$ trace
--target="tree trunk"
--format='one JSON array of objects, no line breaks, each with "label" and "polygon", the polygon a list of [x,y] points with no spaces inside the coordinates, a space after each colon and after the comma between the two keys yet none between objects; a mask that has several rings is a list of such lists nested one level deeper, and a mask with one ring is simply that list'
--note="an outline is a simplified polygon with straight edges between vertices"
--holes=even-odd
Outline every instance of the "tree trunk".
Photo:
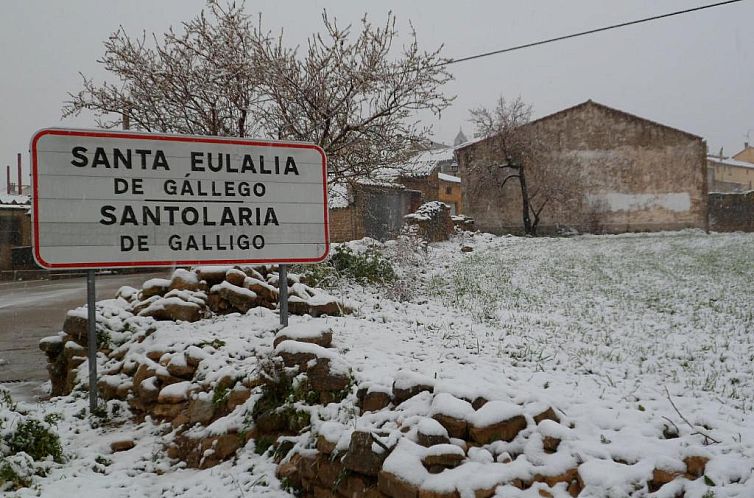
[{"label": "tree trunk", "polygon": [[530,215],[530,203],[529,196],[524,167],[522,163],[519,168],[519,178],[521,190],[522,200],[523,221],[525,234],[530,235],[534,235],[534,230],[537,228],[532,226]]}]

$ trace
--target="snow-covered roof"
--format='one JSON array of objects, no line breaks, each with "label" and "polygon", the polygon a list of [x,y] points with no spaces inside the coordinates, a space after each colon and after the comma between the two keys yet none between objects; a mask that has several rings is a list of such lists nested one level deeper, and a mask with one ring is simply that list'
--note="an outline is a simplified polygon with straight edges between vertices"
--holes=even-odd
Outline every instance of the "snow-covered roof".
[{"label": "snow-covered roof", "polygon": [[754,163],[750,163],[745,161],[736,160],[731,158],[722,158],[722,159],[718,156],[708,155],[707,157],[708,161],[712,162],[726,166],[739,167],[743,168],[754,169]]},{"label": "snow-covered roof", "polygon": [[0,193],[0,205],[28,206],[30,204],[30,200],[29,196],[25,195],[9,194],[4,194]]},{"label": "snow-covered roof", "polygon": [[424,151],[416,155],[404,164],[399,166],[381,169],[377,174],[378,177],[388,181],[401,177],[409,177],[420,178],[430,176],[443,163],[455,161],[454,148],[445,146]]},{"label": "snow-covered roof", "polygon": [[459,177],[443,173],[438,173],[438,178],[442,181],[444,181],[454,183],[461,183],[461,178]]}]

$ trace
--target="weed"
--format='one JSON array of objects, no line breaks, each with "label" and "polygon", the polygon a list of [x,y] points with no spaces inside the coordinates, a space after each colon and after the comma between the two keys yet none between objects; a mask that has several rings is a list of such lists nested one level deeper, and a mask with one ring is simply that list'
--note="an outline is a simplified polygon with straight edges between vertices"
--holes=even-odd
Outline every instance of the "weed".
[{"label": "weed", "polygon": [[35,419],[26,419],[18,424],[18,425],[8,442],[10,448],[13,453],[25,452],[35,460],[41,460],[51,456],[55,462],[60,462],[63,460],[62,449],[59,436],[48,428],[47,424]]}]

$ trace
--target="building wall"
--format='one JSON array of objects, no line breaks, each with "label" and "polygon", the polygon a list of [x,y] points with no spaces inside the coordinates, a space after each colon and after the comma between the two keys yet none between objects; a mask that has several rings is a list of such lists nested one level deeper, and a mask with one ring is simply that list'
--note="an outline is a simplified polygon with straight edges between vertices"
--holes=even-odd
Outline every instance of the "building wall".
[{"label": "building wall", "polygon": [[27,213],[29,207],[7,206],[0,206],[0,271],[4,271],[13,269],[12,260],[12,250],[14,247],[27,246],[31,246],[31,223],[29,215]]},{"label": "building wall", "polygon": [[754,188],[754,164],[749,168],[720,163],[712,160],[708,160],[709,186],[710,192],[725,192],[751,190]]},{"label": "building wall", "polygon": [[438,190],[438,200],[439,200],[451,206],[451,214],[453,215],[462,214],[463,210],[462,202],[461,185],[460,183],[450,182],[440,180]]},{"label": "building wall", "polygon": [[[701,139],[594,103],[588,103],[531,123],[531,127],[542,144],[543,150],[551,150],[551,162],[568,165],[578,176],[579,193],[566,205],[548,205],[542,214],[539,231],[545,233],[570,228],[591,232],[612,232],[668,230],[692,227],[707,228],[707,185],[705,144]],[[522,231],[522,215],[520,187],[516,179],[508,182],[503,191],[493,182],[474,175],[471,167],[478,148],[487,145],[483,142],[459,150],[461,170],[464,213],[473,218],[480,230],[498,233]],[[510,170],[502,170],[497,173],[499,182]]]},{"label": "building wall", "polygon": [[329,225],[331,242],[341,242],[370,237],[380,240],[385,240],[397,236],[404,224],[403,216],[415,211],[421,204],[423,194],[418,191],[396,188],[360,185],[354,193],[354,202],[350,207],[329,209]]},{"label": "building wall", "polygon": [[331,242],[341,242],[359,239],[364,237],[364,232],[363,223],[358,211],[355,206],[348,206],[350,207],[330,209],[329,214],[329,224],[330,238]]},{"label": "building wall", "polygon": [[737,231],[754,232],[754,191],[743,193],[710,193],[709,208],[710,230],[718,232],[726,232]]},{"label": "building wall", "polygon": [[438,175],[438,168],[431,175],[422,177],[401,177],[396,180],[410,190],[418,191],[422,193],[422,202],[426,202],[434,200],[439,200],[439,193],[440,183]]},{"label": "building wall", "polygon": [[750,147],[747,143],[742,151],[733,156],[733,159],[747,162],[754,163],[754,147]]}]

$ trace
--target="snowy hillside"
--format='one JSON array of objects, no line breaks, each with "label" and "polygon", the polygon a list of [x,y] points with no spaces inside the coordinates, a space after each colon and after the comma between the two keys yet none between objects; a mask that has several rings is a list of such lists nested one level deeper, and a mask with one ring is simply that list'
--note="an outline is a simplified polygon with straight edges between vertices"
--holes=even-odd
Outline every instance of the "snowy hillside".
[{"label": "snowy hillside", "polygon": [[[17,496],[271,496],[287,496],[302,485],[311,495],[452,497],[635,496],[710,498],[754,496],[754,235],[689,232],[560,238],[520,238],[468,234],[427,247],[404,240],[377,247],[392,262],[397,277],[384,284],[360,284],[346,278],[336,279],[327,292],[354,311],[343,316],[293,316],[289,328],[277,333],[277,312],[261,307],[186,323],[135,315],[128,291],[98,306],[113,328],[111,354],[101,354],[100,371],[125,400],[112,399],[99,417],[86,416],[86,393],[82,388],[37,406],[4,407],[6,435],[11,420],[56,413],[64,462],[49,462]],[[135,365],[155,364],[151,379],[177,377],[174,383],[153,389],[157,405],[211,399],[214,413],[196,425],[184,408],[180,422],[157,421],[153,412],[140,417],[133,402],[138,373]],[[277,442],[266,435],[260,406],[270,402],[268,375],[271,358],[293,379],[277,409],[286,408],[287,424]],[[321,363],[327,372],[323,381],[338,384],[297,394],[301,385],[315,385]],[[191,442],[211,437],[215,442],[191,462]],[[234,454],[223,459],[221,436],[232,433]],[[32,475],[31,463],[14,457],[11,468]],[[323,481],[329,461],[337,465],[328,487]],[[364,251],[369,241],[349,243],[354,252]],[[347,462],[361,446],[366,452],[358,462]],[[80,382],[86,382],[86,362],[78,366]],[[357,433],[372,437],[359,447]]]}]

